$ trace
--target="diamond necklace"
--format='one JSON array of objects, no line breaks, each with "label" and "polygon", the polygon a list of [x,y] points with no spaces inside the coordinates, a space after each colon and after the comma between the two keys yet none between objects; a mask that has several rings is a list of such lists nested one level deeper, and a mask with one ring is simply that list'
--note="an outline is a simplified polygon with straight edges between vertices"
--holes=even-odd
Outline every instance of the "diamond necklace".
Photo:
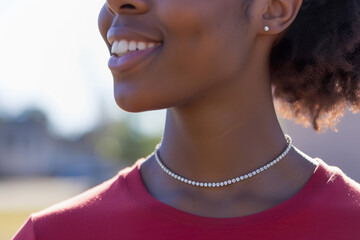
[{"label": "diamond necklace", "polygon": [[220,182],[200,182],[192,180],[190,180],[178,175],[171,171],[164,165],[160,159],[159,153],[160,143],[156,145],[155,152],[155,156],[157,161],[160,166],[167,174],[176,179],[180,181],[191,185],[203,187],[217,187],[229,185],[249,178],[269,168],[277,163],[288,153],[292,146],[292,141],[291,137],[287,134],[285,134],[285,136],[287,140],[287,146],[285,150],[274,160],[263,166],[249,173],[229,180]]}]

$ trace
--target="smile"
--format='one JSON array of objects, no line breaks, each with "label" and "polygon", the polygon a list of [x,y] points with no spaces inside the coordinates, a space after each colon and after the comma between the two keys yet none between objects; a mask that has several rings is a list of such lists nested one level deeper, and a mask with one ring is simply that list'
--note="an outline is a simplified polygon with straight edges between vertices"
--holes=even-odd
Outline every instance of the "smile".
[{"label": "smile", "polygon": [[147,42],[141,42],[121,40],[122,41],[117,41],[113,43],[112,50],[112,55],[108,62],[108,66],[111,71],[124,72],[138,65],[147,59],[162,47],[163,43]]}]

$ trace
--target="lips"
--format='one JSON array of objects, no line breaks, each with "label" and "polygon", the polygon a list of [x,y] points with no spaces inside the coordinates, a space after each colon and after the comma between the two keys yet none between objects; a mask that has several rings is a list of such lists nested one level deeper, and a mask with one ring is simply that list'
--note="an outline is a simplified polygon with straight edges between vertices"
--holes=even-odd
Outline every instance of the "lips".
[{"label": "lips", "polygon": [[131,51],[120,57],[113,55],[110,58],[108,62],[108,66],[111,71],[114,71],[120,73],[127,71],[139,65],[152,57],[159,51],[162,46],[162,44],[156,46],[142,50]]},{"label": "lips", "polygon": [[154,47],[150,47],[142,49],[137,48],[137,50],[130,51],[121,56],[113,53],[108,62],[108,66],[111,71],[115,71],[119,73],[127,71],[143,62],[149,58],[157,52],[162,47],[163,43],[159,37],[154,37],[144,33],[129,28],[123,27],[119,27],[117,28],[109,28],[107,35],[107,39],[110,44],[113,45],[115,41],[119,42],[122,40],[141,42],[150,43],[155,43]]}]

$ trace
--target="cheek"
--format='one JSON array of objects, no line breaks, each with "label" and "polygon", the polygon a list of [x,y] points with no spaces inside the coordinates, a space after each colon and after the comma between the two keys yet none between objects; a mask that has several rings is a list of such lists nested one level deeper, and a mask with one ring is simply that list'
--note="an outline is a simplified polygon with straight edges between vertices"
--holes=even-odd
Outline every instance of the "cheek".
[{"label": "cheek", "polygon": [[157,1],[158,5],[154,9],[161,29],[164,34],[164,45],[161,51],[151,63],[140,71],[122,78],[133,78],[129,81],[115,82],[115,94],[118,105],[124,110],[134,112],[172,107],[189,101],[199,95],[205,93],[208,89],[233,79],[238,75],[246,48],[245,38],[242,29],[236,30],[234,19],[232,15],[223,13],[230,10],[229,6],[224,7],[221,1],[217,0],[172,0],[174,1]]},{"label": "cheek", "polygon": [[110,45],[107,40],[107,32],[111,26],[113,21],[113,17],[106,7],[106,5],[105,3],[100,11],[98,18],[98,28],[100,33],[108,48],[110,48]]},{"label": "cheek", "polygon": [[238,70],[246,50],[246,44],[244,36],[243,29],[238,28],[238,23],[235,18],[234,14],[224,14],[225,11],[229,12],[230,6],[224,7],[222,3],[216,0],[217,5],[212,0],[207,0],[208,4],[203,1],[186,1],[182,0],[188,4],[164,4],[159,10],[160,21],[163,25],[165,36],[164,36],[166,45],[164,49],[164,72],[159,76],[169,76],[171,73],[171,84],[175,84],[178,88],[186,90],[189,94],[197,89],[209,86],[233,77]]}]

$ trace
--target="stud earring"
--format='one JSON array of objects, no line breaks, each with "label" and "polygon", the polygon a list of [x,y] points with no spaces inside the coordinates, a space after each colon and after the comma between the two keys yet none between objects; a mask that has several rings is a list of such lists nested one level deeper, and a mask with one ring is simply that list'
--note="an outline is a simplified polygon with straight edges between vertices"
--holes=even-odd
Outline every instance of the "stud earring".
[{"label": "stud earring", "polygon": [[265,26],[264,29],[266,32],[269,31],[269,27],[267,26]]}]

